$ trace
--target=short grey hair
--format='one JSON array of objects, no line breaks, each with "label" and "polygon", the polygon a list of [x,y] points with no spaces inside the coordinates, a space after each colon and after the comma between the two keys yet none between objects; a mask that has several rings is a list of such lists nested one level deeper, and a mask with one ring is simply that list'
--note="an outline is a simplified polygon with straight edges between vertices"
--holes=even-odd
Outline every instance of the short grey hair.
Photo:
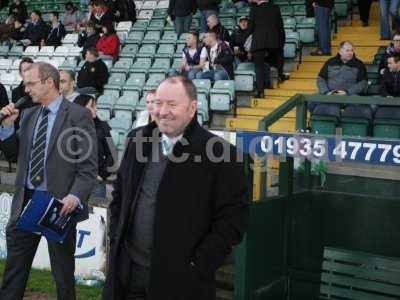
[{"label": "short grey hair", "polygon": [[59,90],[60,82],[60,75],[58,69],[56,68],[52,65],[48,63],[42,62],[37,62],[32,64],[25,70],[27,71],[36,68],[38,69],[39,77],[41,81],[44,81],[49,78],[52,78],[56,89]]},{"label": "short grey hair", "polygon": [[67,70],[63,69],[59,71],[61,75],[61,72],[63,72],[67,74],[73,82],[74,80],[75,82],[75,72],[71,70]]},{"label": "short grey hair", "polygon": [[164,82],[168,82],[172,84],[180,84],[183,86],[184,90],[190,101],[196,101],[197,99],[197,91],[196,87],[193,82],[189,79],[183,76],[173,76],[167,78],[163,80],[160,84]]}]

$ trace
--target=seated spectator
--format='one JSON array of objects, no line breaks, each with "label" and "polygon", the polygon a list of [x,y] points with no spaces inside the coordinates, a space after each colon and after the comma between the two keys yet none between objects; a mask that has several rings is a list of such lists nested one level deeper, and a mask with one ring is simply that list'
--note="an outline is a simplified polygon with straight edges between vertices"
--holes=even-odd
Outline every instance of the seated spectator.
[{"label": "seated spectator", "polygon": [[41,14],[38,10],[33,10],[31,14],[31,20],[28,24],[28,25],[25,31],[25,36],[23,40],[21,40],[22,44],[25,46],[40,46],[41,41],[47,37],[48,35],[49,29],[47,25],[41,18]]},{"label": "seated spectator", "polygon": [[207,23],[208,29],[213,31],[216,32],[217,36],[217,39],[228,43],[229,45],[231,42],[231,37],[228,30],[221,24],[217,16],[218,15],[212,15],[208,16],[207,21]]},{"label": "seated spectator", "polygon": [[41,46],[54,46],[56,47],[61,45],[62,44],[62,40],[66,34],[66,31],[63,24],[59,21],[59,16],[58,12],[54,11],[49,13],[50,28],[51,26],[50,32],[45,40],[42,40]]},{"label": "seated spectator", "polygon": [[17,19],[14,22],[14,28],[12,32],[11,31],[10,40],[11,44],[21,44],[21,40],[25,39],[25,32],[26,28],[22,25],[25,23],[21,20]]},{"label": "seated spectator", "polygon": [[107,122],[100,120],[97,115],[96,98],[89,95],[80,95],[75,99],[75,103],[89,109],[91,113],[94,123],[96,131],[97,142],[98,162],[98,169],[97,184],[92,192],[91,196],[96,197],[106,197],[106,186],[105,181],[111,174],[109,169],[114,165],[114,161],[113,154],[115,155],[117,153],[111,137],[111,129]]},{"label": "seated spectator", "polygon": [[400,97],[400,54],[396,55],[392,55],[388,57],[387,62],[387,68],[385,69],[381,79],[379,83],[381,87],[380,94],[385,97]]},{"label": "seated spectator", "polygon": [[203,71],[196,74],[196,79],[224,80],[234,79],[233,68],[233,60],[234,60],[232,51],[226,43],[217,39],[217,33],[213,31],[208,31],[205,36],[204,40],[206,48],[207,54],[207,62],[204,64]]},{"label": "seated spectator", "polygon": [[79,47],[82,47],[82,55],[84,59],[86,51],[89,48],[96,47],[97,42],[100,37],[99,33],[96,31],[96,27],[95,24],[91,21],[90,20],[87,24],[86,29],[79,34],[78,42],[77,43]]},{"label": "seated spectator", "polygon": [[345,41],[340,44],[340,49],[338,55],[330,59],[325,63],[320,72],[317,81],[318,89],[320,94],[331,95],[358,95],[364,91],[367,85],[367,72],[364,63],[355,57],[352,43]]},{"label": "seated spectator", "polygon": [[102,26],[107,24],[111,24],[115,22],[115,18],[111,10],[106,4],[103,0],[96,0],[94,3],[93,8],[93,12],[91,16],[90,20],[96,24],[96,28],[99,33],[103,32],[102,31]]},{"label": "seated spectator", "polygon": [[1,108],[9,104],[9,100],[8,97],[7,92],[3,84],[0,81],[0,108]]},{"label": "seated spectator", "polygon": [[84,16],[79,10],[76,6],[74,6],[72,2],[67,2],[65,5],[65,9],[64,13],[62,17],[62,23],[64,24],[66,32],[70,33],[76,31],[78,27],[84,20]]},{"label": "seated spectator", "polygon": [[15,103],[22,97],[28,97],[27,101],[26,101],[19,107],[20,113],[15,123],[15,129],[19,129],[19,119],[23,110],[34,106],[39,104],[33,102],[29,94],[25,92],[24,78],[24,74],[25,70],[33,64],[33,62],[32,58],[28,57],[22,57],[21,61],[19,65],[19,73],[22,79],[22,80],[19,85],[12,90],[12,102]]},{"label": "seated spectator", "polygon": [[199,42],[199,37],[197,32],[190,32],[186,38],[186,44],[182,51],[182,58],[181,67],[176,70],[174,69],[169,72],[169,76],[173,76],[180,75],[185,76],[192,80],[196,78],[196,74],[202,70],[206,61],[207,57],[207,52],[205,48]]},{"label": "seated spectator", "polygon": [[231,36],[232,43],[231,46],[234,50],[234,55],[238,58],[240,62],[246,61],[248,56],[247,51],[246,51],[244,46],[246,41],[251,34],[249,26],[249,18],[244,16],[239,18],[239,25],[234,30]]},{"label": "seated spectator", "polygon": [[111,59],[115,61],[118,57],[119,55],[120,45],[120,41],[118,35],[117,35],[113,24],[111,23],[107,23],[102,26],[102,33],[96,44],[96,47],[99,53],[100,58],[105,59]]},{"label": "seated spectator", "polygon": [[86,61],[79,72],[78,71],[77,84],[78,88],[91,87],[95,88],[98,92],[102,94],[104,86],[107,82],[109,75],[107,67],[103,61],[98,57],[98,52],[96,48],[89,48],[86,52],[85,59]]},{"label": "seated spectator", "polygon": [[14,14],[16,17],[16,19],[23,21],[23,25],[25,22],[28,18],[28,14],[26,6],[24,2],[25,1],[17,0],[13,0],[13,3],[10,5],[9,10],[9,14]]},{"label": "seated spectator", "polygon": [[379,70],[379,74],[382,75],[384,71],[385,67],[386,69],[387,67],[388,58],[393,55],[399,55],[400,53],[400,33],[396,33],[395,35],[394,33],[393,39],[389,46],[386,48],[386,52],[382,56],[380,60],[378,70]]},{"label": "seated spectator", "polygon": [[[352,43],[345,41],[340,43],[340,49],[338,55],[331,58],[325,63],[320,72],[317,79],[317,83],[319,94],[340,96],[353,95],[359,95],[367,88],[367,72],[364,63],[355,57]],[[314,103],[309,103],[309,108],[312,113],[318,106]],[[339,105],[333,104],[332,106],[337,106]]]},{"label": "seated spectator", "polygon": [[134,127],[137,128],[142,126],[146,126],[148,124],[154,119],[152,114],[153,112],[153,105],[155,98],[156,94],[156,90],[154,89],[146,92],[146,110],[141,111],[138,115],[136,119]]},{"label": "seated spectator", "polygon": [[73,71],[67,70],[60,70],[60,91],[61,93],[68,101],[73,102],[79,95],[79,94],[75,89],[76,86],[75,81],[75,74]]},{"label": "seated spectator", "polygon": [[0,23],[0,43],[9,45],[11,37],[11,35],[14,30],[15,15],[11,14],[12,15],[9,15],[5,21]]}]

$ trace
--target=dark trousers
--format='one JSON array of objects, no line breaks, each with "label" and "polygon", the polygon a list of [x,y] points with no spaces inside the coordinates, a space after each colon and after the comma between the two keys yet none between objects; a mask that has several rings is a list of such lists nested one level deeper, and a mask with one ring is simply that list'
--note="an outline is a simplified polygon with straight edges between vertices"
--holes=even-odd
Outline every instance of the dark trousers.
[{"label": "dark trousers", "polygon": [[268,53],[267,61],[272,65],[276,67],[278,71],[278,75],[280,78],[283,74],[283,63],[284,65],[283,49],[262,49],[264,50],[259,50],[252,53],[253,60],[255,65],[256,81],[256,88],[258,92],[263,92],[266,80],[266,79],[270,80],[270,73],[265,67],[266,53]]},{"label": "dark trousers", "polygon": [[[0,300],[22,300],[24,295],[25,289],[34,257],[41,238],[41,236],[30,232],[18,229],[15,223],[9,223],[6,230],[7,255],[6,264],[3,276],[3,281],[0,293]],[[74,279],[75,263],[74,257],[76,237],[76,229],[71,230],[63,244],[47,240],[52,273],[55,280],[58,300],[75,300],[75,283]]]},{"label": "dark trousers", "polygon": [[360,16],[361,21],[364,23],[368,23],[369,19],[371,3],[372,3],[372,0],[358,0],[358,5]]}]

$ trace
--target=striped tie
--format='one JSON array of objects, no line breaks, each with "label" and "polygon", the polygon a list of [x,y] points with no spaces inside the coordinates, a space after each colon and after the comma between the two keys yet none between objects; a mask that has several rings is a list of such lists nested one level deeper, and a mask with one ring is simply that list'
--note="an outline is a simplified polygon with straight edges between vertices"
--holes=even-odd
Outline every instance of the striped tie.
[{"label": "striped tie", "polygon": [[32,184],[35,188],[40,185],[43,181],[44,173],[44,164],[45,156],[46,140],[48,124],[48,115],[50,111],[46,108],[43,108],[42,113],[42,118],[38,128],[31,153],[30,168],[30,173],[29,177]]}]

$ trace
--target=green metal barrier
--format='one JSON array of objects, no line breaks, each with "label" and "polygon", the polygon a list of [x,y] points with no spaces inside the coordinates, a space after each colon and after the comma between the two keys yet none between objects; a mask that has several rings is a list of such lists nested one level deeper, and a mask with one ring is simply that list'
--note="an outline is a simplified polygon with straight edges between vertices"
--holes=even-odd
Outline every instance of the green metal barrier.
[{"label": "green metal barrier", "polygon": [[[290,157],[281,157],[279,172],[279,195],[271,198],[266,196],[258,201],[253,202],[250,213],[249,229],[243,241],[235,250],[235,300],[330,299],[330,295],[323,294],[328,290],[334,296],[349,299],[392,299],[400,295],[400,280],[396,279],[395,267],[400,265],[400,243],[394,242],[400,239],[400,186],[398,180],[342,175],[332,175],[324,187],[320,186],[310,172],[310,162],[306,159],[304,174],[294,171],[294,159]],[[296,127],[299,131],[307,128],[307,102],[383,105],[400,106],[400,101],[379,97],[346,97],[338,96],[296,95],[280,106],[260,122],[259,131],[268,131],[268,128],[291,110],[296,108]],[[355,277],[359,279],[340,284],[323,276],[329,251],[336,254],[343,252],[354,266],[352,275],[345,275],[344,280]],[[385,270],[394,276],[383,278],[379,268],[387,268],[387,261],[393,262],[392,269]],[[377,263],[373,271],[367,263],[357,263],[363,259]],[[374,289],[376,281],[381,281],[382,285]],[[385,286],[390,286],[391,290],[385,290]]]}]

